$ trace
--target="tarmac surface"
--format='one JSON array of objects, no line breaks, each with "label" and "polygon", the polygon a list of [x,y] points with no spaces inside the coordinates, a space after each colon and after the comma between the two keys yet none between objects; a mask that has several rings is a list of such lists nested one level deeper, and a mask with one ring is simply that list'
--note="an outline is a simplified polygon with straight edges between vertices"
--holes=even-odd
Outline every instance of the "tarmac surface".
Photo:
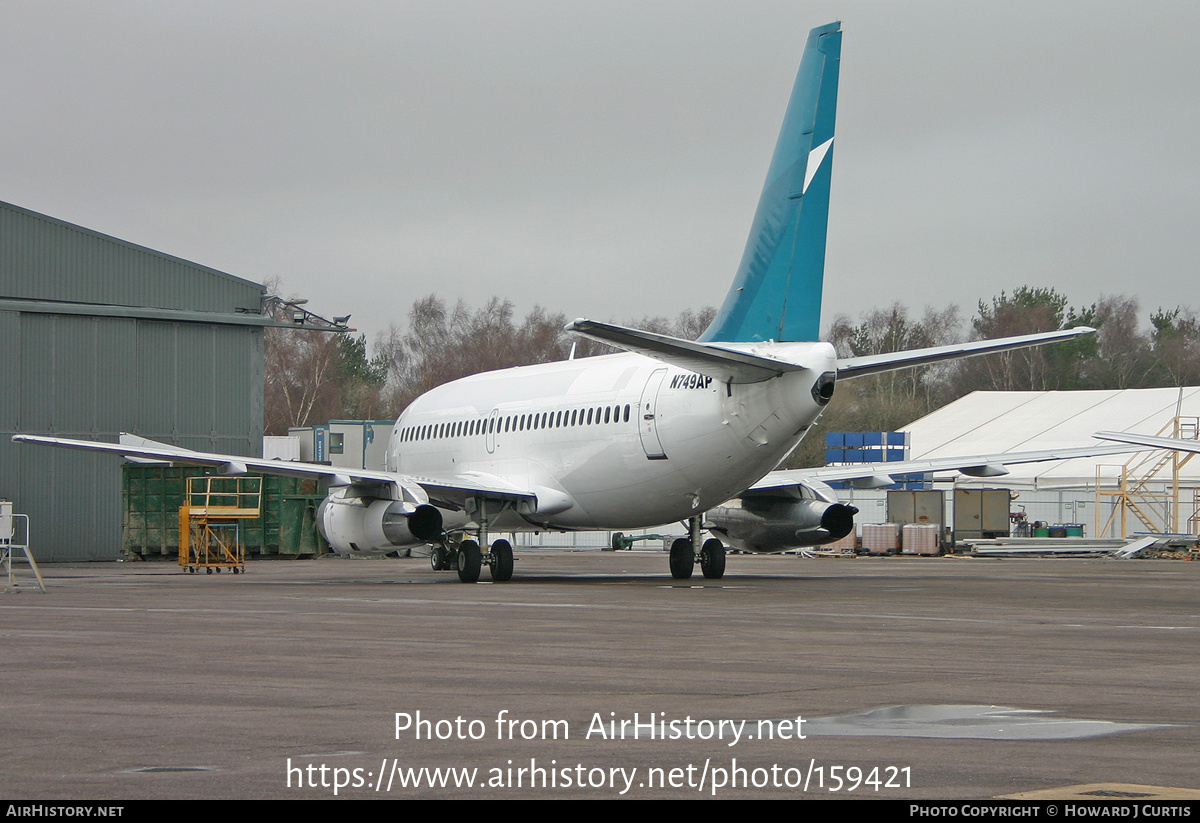
[{"label": "tarmac surface", "polygon": [[1058,559],[730,557],[724,580],[672,581],[662,552],[520,552],[511,583],[465,585],[421,559],[250,561],[245,575],[187,575],[169,562],[43,565],[49,593],[0,593],[0,707],[0,793],[11,799],[307,798],[727,797],[792,797],[966,799],[1017,795],[1068,798],[1082,784],[1123,784],[1123,793],[1200,798],[1200,562]]}]

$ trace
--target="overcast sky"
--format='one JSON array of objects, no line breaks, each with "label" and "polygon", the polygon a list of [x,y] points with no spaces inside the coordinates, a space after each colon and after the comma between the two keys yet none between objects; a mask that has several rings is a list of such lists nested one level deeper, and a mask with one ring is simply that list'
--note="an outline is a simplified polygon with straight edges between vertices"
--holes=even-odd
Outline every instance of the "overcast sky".
[{"label": "overcast sky", "polygon": [[978,300],[1024,284],[1057,288],[1078,306],[1110,293],[1136,296],[1144,309],[1200,304],[1196,264],[1200,251],[1200,2],[819,2],[756,0],[734,2],[503,2],[175,2],[0,0],[0,199],[259,282],[276,277],[325,316],[346,314],[370,336],[404,317],[414,298],[431,292],[477,305],[493,294],[509,297],[522,314],[536,303],[571,317],[621,320],[720,303],[739,260],[808,29],[840,18],[844,31],[823,326],[838,312],[858,313],[899,299],[915,309],[957,303],[968,316]]}]

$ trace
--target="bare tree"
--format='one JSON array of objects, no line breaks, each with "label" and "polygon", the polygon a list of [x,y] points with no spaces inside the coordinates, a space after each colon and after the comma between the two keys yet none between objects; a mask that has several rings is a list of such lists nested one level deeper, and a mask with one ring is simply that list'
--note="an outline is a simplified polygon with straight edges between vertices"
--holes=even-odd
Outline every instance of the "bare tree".
[{"label": "bare tree", "polygon": [[1090,387],[1124,389],[1146,386],[1154,365],[1150,335],[1141,331],[1138,316],[1139,308],[1137,299],[1123,296],[1101,296],[1094,309],[1094,324],[1097,328],[1096,356],[1088,359],[1084,378]]}]

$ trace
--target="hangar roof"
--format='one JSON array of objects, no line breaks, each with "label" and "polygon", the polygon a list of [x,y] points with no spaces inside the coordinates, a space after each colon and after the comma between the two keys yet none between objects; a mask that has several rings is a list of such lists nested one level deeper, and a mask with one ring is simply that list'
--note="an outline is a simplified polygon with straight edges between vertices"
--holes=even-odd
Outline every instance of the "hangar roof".
[{"label": "hangar roof", "polygon": [[[911,459],[1098,445],[1092,434],[1103,429],[1172,436],[1169,426],[1175,416],[1200,418],[1200,387],[1078,391],[1014,392],[974,392],[908,425]],[[982,479],[959,477],[957,485],[1018,487],[1054,489],[1094,485],[1098,466],[1103,467],[1103,476],[1111,481],[1120,477],[1120,465],[1130,459],[1141,461],[1147,452],[1124,457],[1120,455],[1011,466],[1009,475]],[[1200,484],[1200,459],[1189,461],[1181,470],[1181,477]],[[1169,465],[1156,476],[1169,480]]]},{"label": "hangar roof", "polygon": [[255,315],[260,313],[264,287],[259,284],[0,201],[0,290],[0,298],[15,303],[10,307],[25,311],[39,310],[32,302],[139,308],[183,312]]}]

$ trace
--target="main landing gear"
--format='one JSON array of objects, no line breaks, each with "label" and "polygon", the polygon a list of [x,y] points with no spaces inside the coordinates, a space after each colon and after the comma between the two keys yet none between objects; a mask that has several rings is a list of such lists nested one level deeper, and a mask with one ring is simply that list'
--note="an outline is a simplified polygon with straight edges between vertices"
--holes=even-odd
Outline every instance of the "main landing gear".
[{"label": "main landing gear", "polygon": [[710,538],[701,542],[701,517],[692,517],[688,522],[690,536],[676,539],[671,546],[669,558],[669,565],[672,577],[679,580],[691,579],[695,564],[699,562],[703,576],[707,579],[720,579],[724,575],[726,563],[725,549],[721,541],[715,538]]},{"label": "main landing gear", "polygon": [[477,540],[463,539],[456,548],[445,543],[432,546],[430,560],[433,571],[457,570],[460,582],[469,583],[479,582],[483,566],[490,567],[493,582],[505,582],[511,580],[514,569],[514,558],[512,546],[508,540],[500,539],[493,541],[490,552],[484,552]]},{"label": "main landing gear", "polygon": [[514,570],[514,556],[511,544],[508,540],[498,539],[491,543],[490,550],[484,553],[480,544],[487,545],[488,538],[487,527],[488,521],[484,501],[479,501],[477,515],[479,519],[478,540],[462,539],[455,550],[445,536],[441,544],[432,546],[431,564],[434,571],[456,569],[461,583],[478,583],[483,566],[489,566],[493,582],[507,582],[512,578]]},{"label": "main landing gear", "polygon": [[446,567],[457,568],[460,581],[466,583],[478,582],[484,564],[490,568],[493,582],[507,582],[512,578],[514,567],[514,558],[511,544],[507,540],[499,539],[492,543],[490,552],[484,553],[476,540],[464,539],[459,545],[454,565]]}]

